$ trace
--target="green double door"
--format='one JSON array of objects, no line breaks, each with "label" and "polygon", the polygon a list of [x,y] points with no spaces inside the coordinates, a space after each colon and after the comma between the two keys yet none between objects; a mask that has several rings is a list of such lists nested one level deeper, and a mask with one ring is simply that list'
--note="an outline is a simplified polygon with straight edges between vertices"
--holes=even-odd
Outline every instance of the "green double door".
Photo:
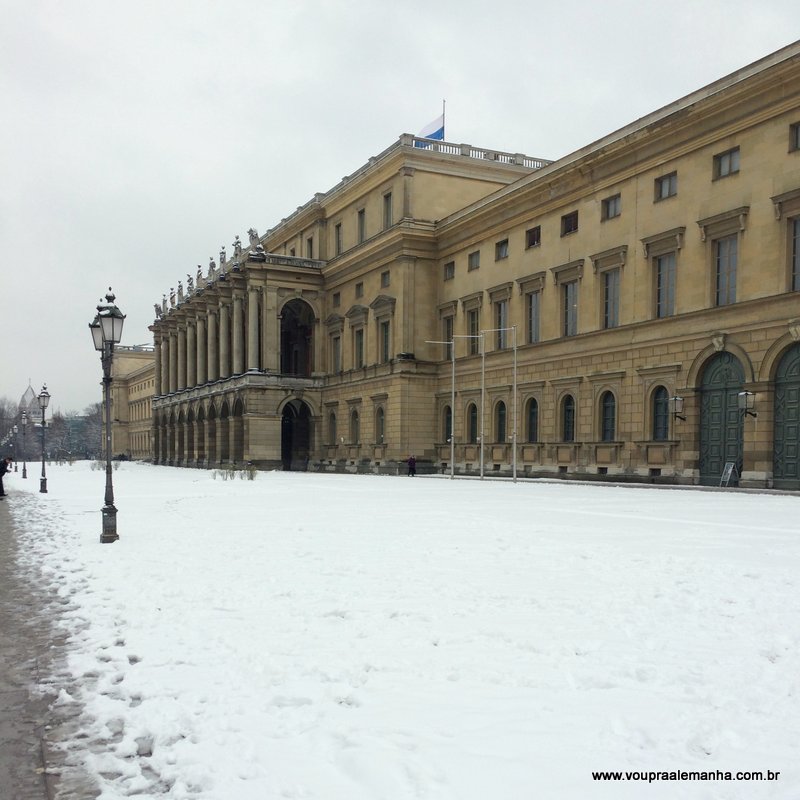
[{"label": "green double door", "polygon": [[800,345],[795,345],[787,351],[779,363],[775,379],[774,412],[774,462],[773,467],[774,487],[782,489],[800,489]]},{"label": "green double door", "polygon": [[704,370],[700,390],[701,397],[700,412],[700,458],[699,463],[700,483],[704,485],[718,485],[726,463],[733,462],[736,467],[736,475],[731,478],[730,485],[737,483],[742,467],[743,441],[743,419],[738,407],[738,394],[743,390],[744,372],[740,361],[730,353],[722,352],[713,357]]}]

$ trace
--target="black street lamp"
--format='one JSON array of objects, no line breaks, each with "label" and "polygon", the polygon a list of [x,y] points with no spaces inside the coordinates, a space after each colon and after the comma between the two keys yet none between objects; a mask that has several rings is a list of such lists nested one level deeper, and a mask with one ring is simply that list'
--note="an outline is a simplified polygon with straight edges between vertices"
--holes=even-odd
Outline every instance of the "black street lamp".
[{"label": "black street lamp", "polygon": [[23,467],[22,478],[27,480],[26,457],[26,432],[28,421],[27,412],[23,410],[21,421],[22,425],[23,439]]},{"label": "black street lamp", "polygon": [[114,345],[120,343],[125,316],[114,303],[115,297],[109,286],[109,291],[105,298],[106,304],[100,303],[97,307],[97,314],[93,322],[89,325],[92,335],[95,349],[101,353],[101,361],[103,369],[103,378],[105,413],[106,465],[105,505],[102,509],[102,524],[101,543],[112,543],[119,539],[116,524],[117,509],[114,504],[111,458],[111,400],[110,393],[112,380],[111,371],[113,359]]},{"label": "black street lamp", "polygon": [[42,469],[40,481],[40,493],[47,493],[47,483],[45,463],[45,430],[46,426],[45,417],[45,412],[50,400],[50,395],[47,391],[46,385],[44,385],[42,390],[38,396],[38,401],[41,411],[41,447]]},{"label": "black street lamp", "polygon": [[14,471],[17,472],[18,452],[19,447],[18,444],[18,439],[19,429],[16,423],[13,427],[13,449],[14,467]]}]

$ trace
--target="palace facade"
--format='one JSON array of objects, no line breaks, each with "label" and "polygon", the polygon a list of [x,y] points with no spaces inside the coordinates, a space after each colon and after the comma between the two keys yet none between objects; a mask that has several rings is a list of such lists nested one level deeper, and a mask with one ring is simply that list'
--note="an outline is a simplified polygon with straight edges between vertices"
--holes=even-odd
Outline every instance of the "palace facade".
[{"label": "palace facade", "polygon": [[555,162],[406,135],[332,189],[313,198],[261,237],[251,230],[250,240],[199,272],[156,308],[152,456],[159,463],[200,466],[250,462],[264,468],[397,472],[412,452],[422,469],[470,474],[571,477],[717,484],[726,470],[743,486],[800,489],[800,43],[783,49]]}]

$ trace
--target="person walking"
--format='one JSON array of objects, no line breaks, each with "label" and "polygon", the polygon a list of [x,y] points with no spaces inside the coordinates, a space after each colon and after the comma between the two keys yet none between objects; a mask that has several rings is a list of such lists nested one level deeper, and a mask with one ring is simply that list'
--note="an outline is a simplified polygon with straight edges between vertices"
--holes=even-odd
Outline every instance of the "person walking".
[{"label": "person walking", "polygon": [[8,456],[0,461],[0,498],[5,497],[5,494],[3,484],[3,478],[5,474],[11,470],[12,457]]},{"label": "person walking", "polygon": [[415,457],[412,453],[407,459],[408,469],[408,476],[413,477],[416,475],[416,461]]}]

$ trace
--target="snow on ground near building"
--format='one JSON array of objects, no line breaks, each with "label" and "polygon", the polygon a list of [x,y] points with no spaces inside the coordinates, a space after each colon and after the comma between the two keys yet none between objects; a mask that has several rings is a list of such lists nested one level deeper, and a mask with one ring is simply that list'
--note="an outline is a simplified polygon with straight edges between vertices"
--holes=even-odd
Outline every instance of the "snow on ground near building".
[{"label": "snow on ground near building", "polygon": [[[499,800],[597,798],[797,798],[800,794],[800,536],[800,497],[549,483],[264,473],[254,481],[214,479],[212,472],[125,463],[113,474],[121,541],[99,545],[105,473],[81,464],[48,468],[49,494],[38,494],[38,480],[8,480],[9,504],[22,533],[26,561],[65,602],[64,621],[72,632],[69,668],[79,683],[59,699],[84,704],[83,735],[68,747],[81,748],[107,799],[132,796],[232,800],[311,798],[318,800]],[[781,771],[777,781],[598,782],[593,771]]]}]

